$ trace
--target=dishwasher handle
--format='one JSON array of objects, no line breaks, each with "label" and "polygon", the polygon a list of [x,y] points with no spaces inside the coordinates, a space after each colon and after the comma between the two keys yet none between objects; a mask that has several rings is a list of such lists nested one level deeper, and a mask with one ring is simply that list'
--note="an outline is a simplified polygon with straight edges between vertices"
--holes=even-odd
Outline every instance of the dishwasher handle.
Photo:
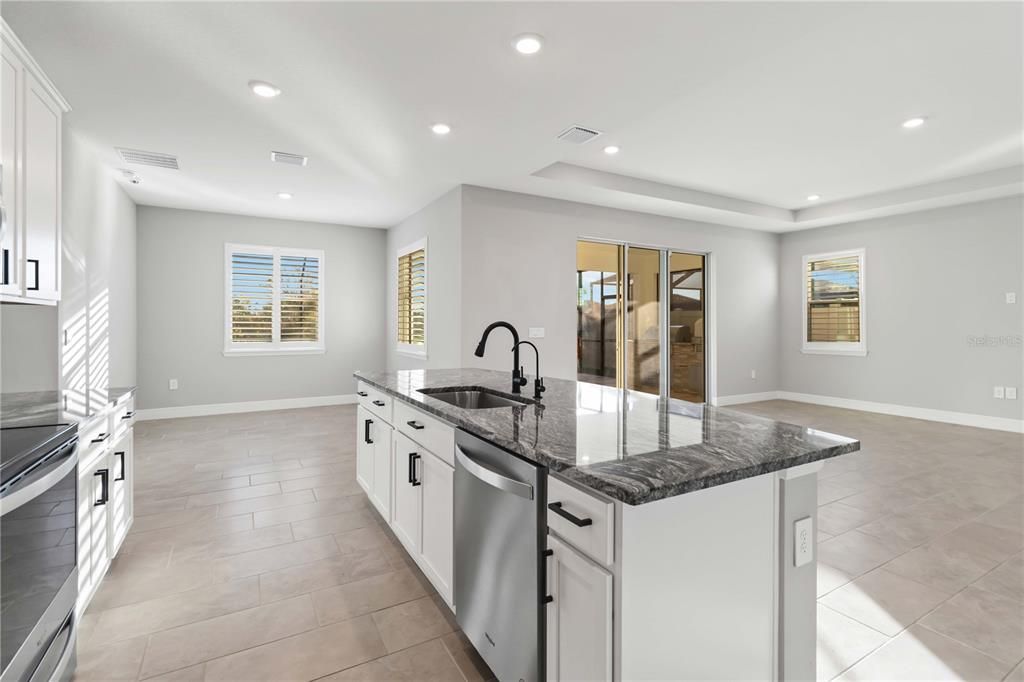
[{"label": "dishwasher handle", "polygon": [[534,499],[534,489],[532,485],[510,478],[491,469],[472,459],[461,446],[456,445],[455,456],[458,463],[469,473],[481,481],[497,489],[514,494],[529,500]]}]

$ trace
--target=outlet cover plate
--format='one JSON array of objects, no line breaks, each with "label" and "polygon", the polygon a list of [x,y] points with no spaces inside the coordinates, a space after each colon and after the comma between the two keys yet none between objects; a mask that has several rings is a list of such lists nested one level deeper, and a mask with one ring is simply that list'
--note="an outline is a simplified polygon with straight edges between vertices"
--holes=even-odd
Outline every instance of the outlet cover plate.
[{"label": "outlet cover plate", "polygon": [[813,525],[813,518],[809,516],[794,522],[794,567],[800,567],[812,562],[814,556],[814,549],[815,541]]}]

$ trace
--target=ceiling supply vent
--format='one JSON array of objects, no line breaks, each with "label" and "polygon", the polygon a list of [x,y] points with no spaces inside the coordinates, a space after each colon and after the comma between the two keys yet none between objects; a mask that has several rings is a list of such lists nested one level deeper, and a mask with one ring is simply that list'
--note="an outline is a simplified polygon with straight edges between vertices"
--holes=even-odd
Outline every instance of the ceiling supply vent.
[{"label": "ceiling supply vent", "polygon": [[308,162],[308,157],[291,153],[272,151],[271,156],[272,161],[286,164],[302,166],[306,166]]},{"label": "ceiling supply vent", "polygon": [[583,144],[593,139],[602,134],[601,131],[590,129],[580,126],[573,126],[559,133],[558,139],[575,144]]},{"label": "ceiling supply vent", "polygon": [[115,148],[122,159],[125,163],[158,167],[177,170],[179,169],[178,161],[177,157],[168,154],[121,148]]}]

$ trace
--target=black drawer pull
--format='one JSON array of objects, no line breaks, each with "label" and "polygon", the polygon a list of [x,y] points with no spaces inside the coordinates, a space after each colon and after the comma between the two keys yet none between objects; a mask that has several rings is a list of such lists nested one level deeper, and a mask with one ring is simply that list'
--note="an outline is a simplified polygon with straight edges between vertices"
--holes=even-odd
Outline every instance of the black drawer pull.
[{"label": "black drawer pull", "polygon": [[422,481],[417,479],[416,474],[416,461],[422,458],[418,453],[410,453],[411,475],[411,485],[415,487],[416,486],[422,485]]},{"label": "black drawer pull", "polygon": [[94,502],[94,506],[104,506],[109,500],[109,470],[104,468],[105,469],[99,469],[94,472],[94,476],[100,476],[102,488],[101,489],[101,495],[100,499]]},{"label": "black drawer pull", "polygon": [[420,424],[414,420],[411,420],[406,423],[415,430],[421,430],[425,428],[425,426],[421,424]]},{"label": "black drawer pull", "polygon": [[383,401],[378,400],[374,400],[373,402],[372,400],[372,404],[379,407],[384,407],[386,403]]},{"label": "black drawer pull", "polygon": [[130,411],[125,414],[120,418],[123,420],[127,420],[132,418],[136,415],[134,411]]},{"label": "black drawer pull", "polygon": [[551,603],[554,601],[554,597],[551,595],[546,595],[543,600],[544,605],[545,604]]},{"label": "black drawer pull", "polygon": [[368,395],[368,393],[361,391],[357,391],[357,396],[362,397],[367,397]]},{"label": "black drawer pull", "polygon": [[114,481],[125,481],[125,451],[119,451],[114,453],[114,456],[120,458],[120,474],[114,477]]},{"label": "black drawer pull", "polygon": [[29,290],[38,291],[40,288],[40,282],[39,259],[26,259],[26,263],[32,264],[34,267],[34,280],[35,284],[32,286],[26,286],[26,289]]},{"label": "black drawer pull", "polygon": [[108,433],[102,433],[90,442],[94,444],[96,443],[100,443],[105,441],[109,438],[110,434]]},{"label": "black drawer pull", "polygon": [[367,444],[373,444],[373,441],[370,436],[370,427],[374,421],[367,418],[364,422],[364,442]]},{"label": "black drawer pull", "polygon": [[569,521],[578,527],[585,527],[593,524],[593,520],[590,518],[580,518],[563,509],[563,502],[553,502],[548,505],[548,508],[555,513]]}]

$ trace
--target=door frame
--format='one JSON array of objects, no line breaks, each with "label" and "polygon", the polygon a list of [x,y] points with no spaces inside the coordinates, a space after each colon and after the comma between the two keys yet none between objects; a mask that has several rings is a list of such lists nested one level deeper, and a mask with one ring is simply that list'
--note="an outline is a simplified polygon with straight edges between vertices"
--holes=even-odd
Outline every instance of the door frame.
[{"label": "door frame", "polygon": [[[667,276],[670,253],[682,253],[702,256],[704,260],[704,324],[705,330],[704,357],[705,404],[717,405],[717,364],[718,346],[716,300],[716,284],[713,252],[655,244],[583,235],[578,235],[575,241],[602,243],[622,247],[621,264],[624,282],[620,282],[622,312],[619,323],[616,358],[617,364],[617,385],[623,389],[627,384],[627,365],[625,358],[628,307],[626,303],[628,288],[629,248],[639,248],[659,251],[659,267],[662,274],[659,278],[659,317],[661,321],[659,332],[659,342],[662,349],[669,349],[669,280]],[[670,352],[661,352],[660,357],[659,398],[669,398]]]}]

